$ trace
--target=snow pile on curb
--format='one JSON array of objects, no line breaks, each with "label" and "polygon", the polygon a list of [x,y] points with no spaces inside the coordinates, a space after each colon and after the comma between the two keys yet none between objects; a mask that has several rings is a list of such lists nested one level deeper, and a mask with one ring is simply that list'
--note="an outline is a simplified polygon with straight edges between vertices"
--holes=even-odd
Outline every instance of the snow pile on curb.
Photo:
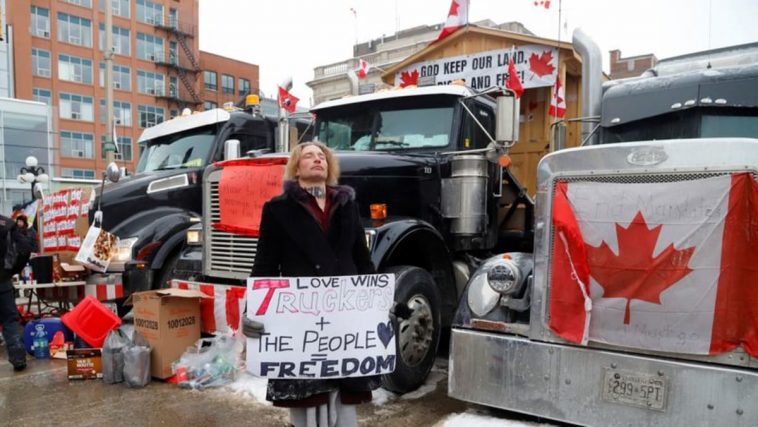
[{"label": "snow pile on curb", "polygon": [[550,424],[541,424],[537,423],[511,420],[497,418],[493,416],[480,413],[470,412],[464,412],[450,415],[436,425],[438,427],[550,427]]},{"label": "snow pile on curb", "polygon": [[266,378],[258,377],[252,375],[246,371],[240,373],[238,379],[224,388],[240,394],[252,396],[259,403],[271,405],[271,402],[266,401],[267,380]]}]

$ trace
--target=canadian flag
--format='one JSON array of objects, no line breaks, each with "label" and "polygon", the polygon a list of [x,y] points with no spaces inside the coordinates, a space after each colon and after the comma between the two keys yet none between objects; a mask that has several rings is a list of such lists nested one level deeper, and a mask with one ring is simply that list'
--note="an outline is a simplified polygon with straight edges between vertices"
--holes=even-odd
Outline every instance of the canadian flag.
[{"label": "canadian flag", "polygon": [[517,72],[513,58],[514,54],[512,53],[509,59],[508,71],[508,75],[505,86],[515,92],[516,98],[520,98],[524,93],[524,89]]},{"label": "canadian flag", "polygon": [[370,68],[370,64],[365,60],[363,59],[359,59],[359,67],[356,71],[357,76],[361,79],[365,78],[367,75]]},{"label": "canadian flag", "polygon": [[565,116],[566,110],[565,94],[565,90],[563,86],[560,81],[560,79],[557,75],[556,82],[553,89],[553,94],[549,108],[549,116],[553,117],[562,118]]},{"label": "canadian flag", "polygon": [[553,199],[553,235],[549,290],[549,326],[558,335],[572,342],[585,343],[589,340],[620,346],[668,352],[715,355],[741,346],[752,356],[758,356],[758,247],[758,185],[750,174],[741,173],[694,180],[665,183],[642,183],[558,182]]},{"label": "canadian flag", "polygon": [[290,113],[294,113],[296,110],[296,105],[299,100],[300,99],[290,94],[287,90],[280,86],[278,89],[278,103],[279,107],[284,109]]},{"label": "canadian flag", "polygon": [[452,0],[447,19],[442,30],[435,41],[431,43],[435,43],[440,41],[449,36],[462,27],[468,24],[468,20],[469,0]]}]

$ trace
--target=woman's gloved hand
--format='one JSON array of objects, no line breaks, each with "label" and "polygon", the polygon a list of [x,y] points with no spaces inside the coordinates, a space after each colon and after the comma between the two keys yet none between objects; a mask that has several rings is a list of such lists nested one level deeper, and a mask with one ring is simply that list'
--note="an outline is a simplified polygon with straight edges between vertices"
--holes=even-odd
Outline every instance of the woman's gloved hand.
[{"label": "woman's gloved hand", "polygon": [[263,323],[249,319],[246,317],[244,317],[242,323],[242,334],[249,338],[260,338],[265,331]]}]

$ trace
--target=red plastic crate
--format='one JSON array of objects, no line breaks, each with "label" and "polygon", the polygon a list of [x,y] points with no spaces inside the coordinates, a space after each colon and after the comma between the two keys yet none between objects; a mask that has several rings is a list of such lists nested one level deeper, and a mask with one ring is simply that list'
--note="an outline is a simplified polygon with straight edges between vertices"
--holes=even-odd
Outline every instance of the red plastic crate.
[{"label": "red plastic crate", "polygon": [[92,296],[86,296],[74,309],[63,315],[61,319],[64,324],[78,336],[88,344],[94,348],[101,348],[108,333],[112,330],[118,328],[121,324],[121,319],[117,316],[105,306]]}]

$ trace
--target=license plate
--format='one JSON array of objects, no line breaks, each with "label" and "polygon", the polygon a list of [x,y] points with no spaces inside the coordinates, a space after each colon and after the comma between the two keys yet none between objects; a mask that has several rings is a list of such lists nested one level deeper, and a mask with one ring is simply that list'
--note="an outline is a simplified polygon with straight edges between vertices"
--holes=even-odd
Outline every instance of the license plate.
[{"label": "license plate", "polygon": [[622,371],[611,369],[605,369],[604,380],[602,395],[603,400],[626,405],[660,411],[665,411],[666,406],[667,388],[667,382],[666,378],[661,376],[629,371]]}]

